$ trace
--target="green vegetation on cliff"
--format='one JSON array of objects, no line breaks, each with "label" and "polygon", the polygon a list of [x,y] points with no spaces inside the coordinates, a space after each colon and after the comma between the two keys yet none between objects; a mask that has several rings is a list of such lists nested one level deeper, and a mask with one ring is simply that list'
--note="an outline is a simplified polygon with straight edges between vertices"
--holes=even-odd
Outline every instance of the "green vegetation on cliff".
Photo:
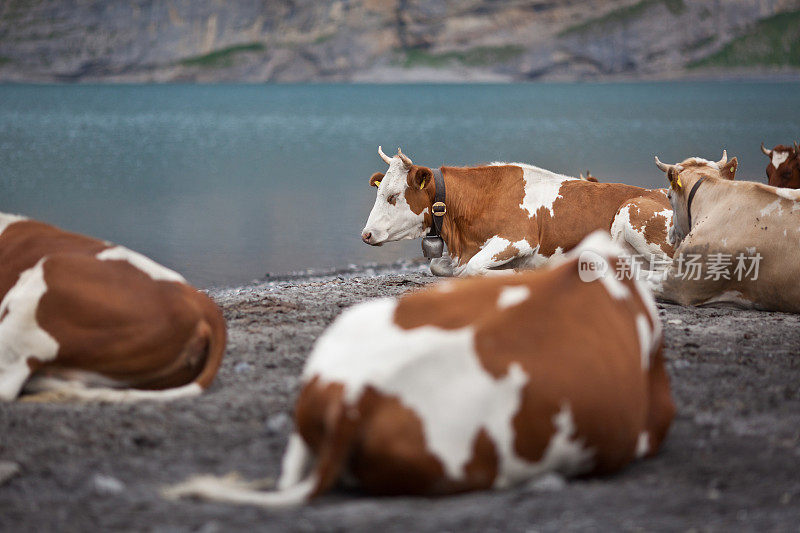
[{"label": "green vegetation on cliff", "polygon": [[652,7],[659,4],[664,4],[671,14],[677,15],[682,13],[686,8],[683,0],[640,0],[638,3],[628,6],[615,9],[599,17],[593,18],[567,28],[559,33],[560,36],[583,33],[588,31],[597,30],[605,30],[608,26],[628,23],[628,22],[638,18],[647,10]]},{"label": "green vegetation on cliff", "polygon": [[214,51],[204,55],[187,58],[180,61],[180,64],[187,66],[196,66],[212,68],[227,67],[232,66],[235,55],[245,52],[257,52],[265,50],[265,46],[261,43],[250,43],[248,44],[236,45]]},{"label": "green vegetation on cliff", "polygon": [[481,66],[492,65],[506,62],[520,55],[524,50],[522,46],[509,45],[495,47],[485,46],[472,48],[468,50],[433,53],[420,49],[407,49],[402,64],[405,68],[418,67],[431,67],[436,68],[448,66],[453,63],[457,63],[468,66]]},{"label": "green vegetation on cliff", "polygon": [[726,45],[717,52],[707,57],[689,64],[688,68],[713,67],[783,66],[800,67],[800,11],[795,11],[776,14],[755,24],[751,30]]}]

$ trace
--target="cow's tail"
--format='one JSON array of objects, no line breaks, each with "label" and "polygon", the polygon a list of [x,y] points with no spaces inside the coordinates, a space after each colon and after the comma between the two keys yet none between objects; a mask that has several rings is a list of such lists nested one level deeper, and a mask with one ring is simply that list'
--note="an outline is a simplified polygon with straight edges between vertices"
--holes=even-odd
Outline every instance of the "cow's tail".
[{"label": "cow's tail", "polygon": [[258,483],[241,481],[235,473],[222,477],[208,476],[198,476],[176,485],[165,488],[162,492],[163,496],[169,499],[192,497],[224,503],[272,508],[280,508],[300,505],[325,492],[337,481],[349,457],[357,422],[348,417],[342,401],[333,402],[326,418],[326,428],[316,461],[309,474],[305,470],[313,454],[296,433],[291,436],[283,459],[283,471],[276,490],[270,491],[258,490]]}]

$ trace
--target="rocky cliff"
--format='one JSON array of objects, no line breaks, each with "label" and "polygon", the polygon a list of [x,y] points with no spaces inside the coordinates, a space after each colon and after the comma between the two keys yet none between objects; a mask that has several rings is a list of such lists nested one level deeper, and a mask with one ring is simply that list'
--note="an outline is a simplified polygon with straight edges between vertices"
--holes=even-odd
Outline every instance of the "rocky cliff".
[{"label": "rocky cliff", "polygon": [[800,75],[800,0],[371,0],[76,0],[0,0],[0,81],[418,81],[496,80],[655,79],[701,76]]}]

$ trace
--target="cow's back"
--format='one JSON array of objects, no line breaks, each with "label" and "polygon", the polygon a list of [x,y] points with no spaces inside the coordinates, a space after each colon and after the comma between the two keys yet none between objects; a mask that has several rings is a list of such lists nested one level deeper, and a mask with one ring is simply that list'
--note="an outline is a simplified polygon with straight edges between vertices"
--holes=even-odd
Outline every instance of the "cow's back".
[{"label": "cow's back", "polygon": [[597,230],[609,231],[619,210],[627,201],[639,198],[649,200],[662,210],[672,210],[665,194],[659,190],[651,190],[629,185],[616,183],[598,183],[579,180],[568,180],[563,182],[559,191],[559,197],[553,202],[552,210],[541,209],[537,212],[536,221],[539,240],[542,244],[540,252],[545,255],[551,255],[559,248],[564,251],[574,248],[588,235]]},{"label": "cow's back", "polygon": [[22,219],[6,226],[4,230],[0,232],[0,302],[14,285],[22,272],[33,267],[43,258],[54,253],[61,252],[94,255],[110,247],[108,243],[92,238],[77,234],[68,232],[38,221]]}]

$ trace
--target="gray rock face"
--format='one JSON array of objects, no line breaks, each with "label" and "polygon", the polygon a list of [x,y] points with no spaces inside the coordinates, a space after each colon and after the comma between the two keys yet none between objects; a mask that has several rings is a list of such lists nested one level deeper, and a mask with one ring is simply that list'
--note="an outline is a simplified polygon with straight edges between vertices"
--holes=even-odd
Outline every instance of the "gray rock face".
[{"label": "gray rock face", "polygon": [[[726,71],[732,66],[762,72],[765,67],[798,73],[800,58],[792,57],[791,43],[799,39],[800,0],[535,0],[490,1],[486,0],[279,0],[273,1],[149,0],[119,1],[6,0],[0,4],[0,81],[392,81],[474,79],[511,80],[628,77],[665,78],[707,73],[710,66]],[[728,50],[742,40],[748,40],[744,50],[755,50],[752,54]]]}]

